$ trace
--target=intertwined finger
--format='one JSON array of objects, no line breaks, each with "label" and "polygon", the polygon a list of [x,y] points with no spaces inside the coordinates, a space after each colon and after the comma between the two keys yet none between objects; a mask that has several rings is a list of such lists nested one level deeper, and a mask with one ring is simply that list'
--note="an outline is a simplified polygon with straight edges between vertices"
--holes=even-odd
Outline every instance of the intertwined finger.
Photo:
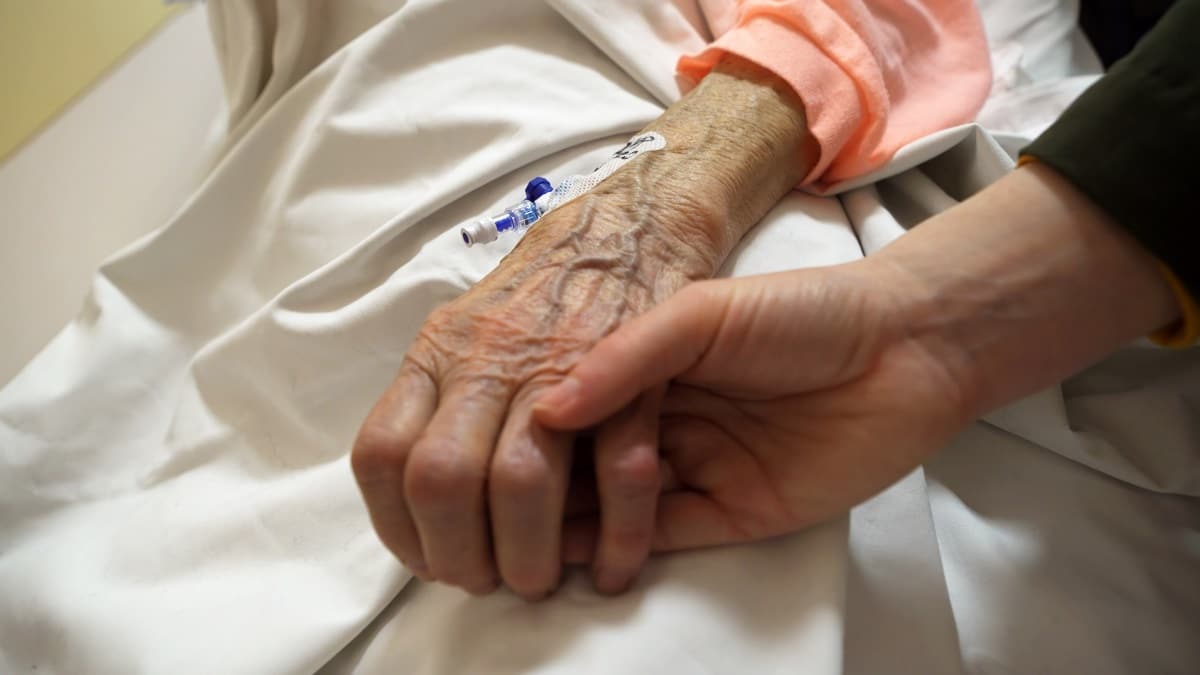
[{"label": "intertwined finger", "polygon": [[754,539],[758,524],[754,515],[762,510],[760,503],[774,498],[769,495],[743,494],[739,487],[762,484],[762,468],[752,455],[741,451],[724,431],[703,416],[693,414],[728,403],[703,391],[683,386],[672,387],[662,406],[663,411],[672,411],[662,418],[660,435],[661,453],[679,481],[677,488],[663,495],[659,500],[653,546],[655,552],[677,551]]},{"label": "intertwined finger", "polygon": [[614,594],[622,592],[632,583],[649,554],[655,528],[655,510],[661,486],[658,446],[658,415],[663,387],[644,394],[631,405],[602,424],[597,437],[595,455],[596,476],[601,506],[601,528],[593,566],[594,585],[602,593]]},{"label": "intertwined finger", "polygon": [[572,434],[547,430],[532,421],[530,412],[533,395],[527,394],[515,401],[493,457],[488,488],[495,557],[502,579],[515,592],[529,599],[540,599],[557,588],[562,571],[561,532],[571,461]]}]

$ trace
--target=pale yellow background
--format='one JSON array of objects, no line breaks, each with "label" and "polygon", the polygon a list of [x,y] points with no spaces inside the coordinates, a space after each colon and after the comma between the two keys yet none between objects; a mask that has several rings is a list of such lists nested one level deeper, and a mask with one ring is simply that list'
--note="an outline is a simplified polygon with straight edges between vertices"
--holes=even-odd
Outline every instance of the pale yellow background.
[{"label": "pale yellow background", "polygon": [[5,157],[61,110],[149,34],[176,9],[160,0],[0,0],[0,160]]}]

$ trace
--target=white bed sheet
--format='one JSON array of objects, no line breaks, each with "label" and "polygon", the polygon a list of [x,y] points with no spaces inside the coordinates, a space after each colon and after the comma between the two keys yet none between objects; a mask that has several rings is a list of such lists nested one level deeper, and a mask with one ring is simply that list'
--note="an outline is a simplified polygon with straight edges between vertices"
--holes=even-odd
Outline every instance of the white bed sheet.
[{"label": "white bed sheet", "polygon": [[[83,313],[0,394],[0,671],[290,673],[315,671],[432,673],[791,672],[831,673],[1186,672],[1197,662],[1198,583],[1197,355],[1135,346],[1060,388],[1007,409],[969,430],[936,460],[842,522],[771,543],[671,556],[654,562],[635,594],[615,601],[596,598],[577,577],[549,602],[529,606],[504,593],[483,599],[413,582],[373,539],[344,458],[359,420],[390,377],[425,314],[487,273],[506,246],[463,250],[452,225],[507,202],[529,174],[562,175],[590,165],[655,116],[675,94],[670,74],[675,55],[700,43],[705,29],[692,2],[311,1],[276,15],[268,1],[213,2],[234,123],[227,155],[187,206],[163,230],[103,266]],[[916,144],[867,184],[832,198],[793,194],[747,238],[726,272],[745,274],[849,260],[884,245],[927,216],[970,194],[1012,166],[1007,150],[1045,125],[1085,80],[1061,80],[1081,73],[1069,5],[1029,1],[983,4],[997,49],[997,91],[979,126],[963,127]]]}]

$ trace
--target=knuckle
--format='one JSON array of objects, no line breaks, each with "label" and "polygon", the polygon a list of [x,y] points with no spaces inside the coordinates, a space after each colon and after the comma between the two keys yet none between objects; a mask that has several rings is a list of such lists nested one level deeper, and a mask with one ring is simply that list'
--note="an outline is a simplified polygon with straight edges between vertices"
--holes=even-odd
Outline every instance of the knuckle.
[{"label": "knuckle", "polygon": [[453,323],[460,313],[455,309],[454,302],[440,305],[434,309],[427,315],[418,335],[419,338],[428,336]]},{"label": "knuckle", "polygon": [[468,354],[463,357],[457,365],[457,370],[447,387],[461,392],[464,397],[475,401],[489,401],[500,402],[508,400],[513,387],[513,381],[492,362],[493,356],[489,354],[480,355]]},{"label": "knuckle", "polygon": [[399,436],[384,429],[377,424],[367,423],[360,431],[354,442],[351,452],[351,467],[356,478],[360,483],[373,482],[390,479],[400,475],[403,470],[405,457],[407,448]]},{"label": "knuckle", "polygon": [[515,497],[524,498],[548,496],[551,490],[553,477],[551,470],[544,459],[530,455],[516,457],[508,456],[498,456],[495,461],[490,479],[494,494],[508,498]]},{"label": "knuckle", "polygon": [[453,328],[446,309],[440,307],[430,315],[414,337],[405,355],[402,369],[414,374],[420,374],[435,380],[434,375],[440,372],[440,366],[444,364],[446,357],[456,352],[455,345],[458,332]]},{"label": "knuckle", "polygon": [[[431,385],[436,386],[437,380],[436,375],[437,371],[435,362],[426,341],[417,341],[406,355],[397,376],[397,380],[422,380]],[[405,391],[398,391],[397,394],[404,395]]]},{"label": "knuckle", "polygon": [[434,509],[452,507],[468,496],[479,490],[484,480],[479,471],[461,459],[458,453],[440,443],[429,443],[419,446],[410,458],[404,476],[405,492],[413,504]]},{"label": "knuckle", "polygon": [[616,461],[600,468],[600,479],[606,492],[618,499],[640,498],[657,493],[661,487],[661,478],[658,458],[654,452],[632,452]]}]

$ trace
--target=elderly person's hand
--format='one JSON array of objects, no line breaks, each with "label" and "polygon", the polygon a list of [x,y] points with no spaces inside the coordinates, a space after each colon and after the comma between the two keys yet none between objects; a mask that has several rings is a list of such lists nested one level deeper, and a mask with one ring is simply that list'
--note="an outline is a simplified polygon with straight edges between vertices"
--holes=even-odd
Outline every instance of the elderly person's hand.
[{"label": "elderly person's hand", "polygon": [[[912,470],[978,414],[1055,382],[1135,337],[1167,324],[1180,311],[1157,264],[1087,199],[1050,170],[1035,166],[1015,172],[973,199],[924,224],[872,258],[842,266],[695,284],[603,340],[535,405],[535,418],[556,429],[583,429],[672,381],[662,412],[661,450],[669,480],[657,508],[654,549],[671,550],[746,541],[788,533],[840,514]],[[591,525],[585,519],[568,530],[568,558],[587,558]]]},{"label": "elderly person's hand", "polygon": [[[389,549],[420,577],[452,584],[477,593],[490,591],[501,581],[527,598],[541,597],[556,587],[562,568],[560,539],[572,452],[573,434],[549,431],[530,421],[533,402],[602,337],[695,280],[711,276],[739,238],[815,164],[817,150],[805,126],[802,106],[787,85],[746,63],[727,60],[694,91],[649,128],[666,136],[667,149],[639,156],[589,194],[545,216],[490,276],[430,317],[407,354],[397,379],[364,423],[352,455],[353,468],[378,533]],[[658,400],[652,393],[598,428],[593,453],[604,519],[596,560],[598,589],[616,591],[626,586],[649,553],[659,478],[656,450]]]}]

